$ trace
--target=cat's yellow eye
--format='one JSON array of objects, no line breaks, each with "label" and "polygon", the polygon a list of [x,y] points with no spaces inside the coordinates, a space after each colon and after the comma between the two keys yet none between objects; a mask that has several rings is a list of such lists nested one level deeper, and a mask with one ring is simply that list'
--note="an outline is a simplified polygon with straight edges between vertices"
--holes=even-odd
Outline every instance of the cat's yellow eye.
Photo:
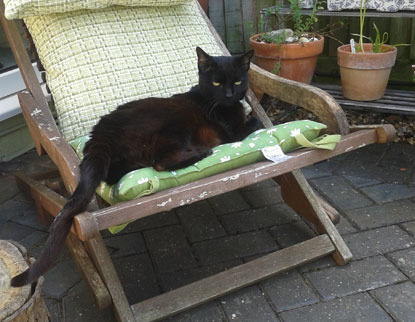
[{"label": "cat's yellow eye", "polygon": [[241,81],[237,81],[233,83],[236,85],[240,85],[241,83]]},{"label": "cat's yellow eye", "polygon": [[218,82],[213,82],[211,83],[215,86],[219,86],[222,84]]}]

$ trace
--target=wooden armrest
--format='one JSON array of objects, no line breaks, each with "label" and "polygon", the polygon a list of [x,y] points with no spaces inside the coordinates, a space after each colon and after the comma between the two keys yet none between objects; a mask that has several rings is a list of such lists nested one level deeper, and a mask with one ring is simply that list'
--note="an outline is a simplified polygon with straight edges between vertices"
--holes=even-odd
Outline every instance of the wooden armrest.
[{"label": "wooden armrest", "polygon": [[79,170],[78,172],[79,161],[70,145],[63,139],[55,123],[55,121],[47,105],[38,103],[28,91],[17,93],[24,117],[38,152],[43,148],[58,168],[59,172],[63,179],[67,190],[72,193],[76,186],[78,180]]},{"label": "wooden armrest", "polygon": [[283,78],[266,71],[251,63],[249,74],[250,85],[254,88],[259,90],[271,96],[288,103],[300,106],[310,111],[316,115],[322,123],[327,124],[327,133],[335,133],[343,135],[349,133],[349,125],[344,112],[334,98],[324,91],[316,87]]},{"label": "wooden armrest", "polygon": [[395,127],[391,124],[375,124],[371,125],[358,125],[350,126],[350,132],[354,132],[362,130],[375,129],[378,137],[377,143],[382,143],[393,142],[393,141],[396,137],[396,131]]}]

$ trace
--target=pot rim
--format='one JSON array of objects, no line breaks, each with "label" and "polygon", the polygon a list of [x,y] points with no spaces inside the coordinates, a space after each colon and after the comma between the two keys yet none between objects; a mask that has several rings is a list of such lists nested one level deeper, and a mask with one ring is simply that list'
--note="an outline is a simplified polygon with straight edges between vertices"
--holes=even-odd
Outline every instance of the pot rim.
[{"label": "pot rim", "polygon": [[279,45],[277,43],[273,43],[259,42],[254,39],[261,35],[266,34],[264,33],[258,33],[249,37],[249,42],[252,42],[261,45],[267,45],[284,46],[296,46],[300,45],[301,46],[309,44],[314,44],[324,41],[324,36],[320,35],[321,34],[316,34],[314,37],[318,38],[318,41],[302,42],[282,43]]},{"label": "pot rim", "polygon": [[[387,55],[397,51],[397,47],[393,46],[394,45],[384,44],[383,43],[382,48],[387,47],[392,49],[385,52],[376,53],[370,52],[361,53],[363,52],[356,53],[353,53],[350,51],[344,49],[349,48],[349,50],[351,46],[350,44],[346,44],[341,46],[340,45],[337,49],[337,53],[342,52],[343,54],[360,55],[367,55],[365,54],[372,55],[372,54],[379,55]],[[366,47],[372,46],[372,44],[370,43],[364,43],[363,45],[365,48],[366,50]]]},{"label": "pot rim", "polygon": [[[350,51],[350,44],[346,44],[341,46],[337,48],[337,61],[339,66],[344,68],[361,69],[369,70],[380,69],[392,68],[395,64],[397,53],[397,48],[393,46],[389,45],[382,45],[386,47],[392,48],[392,50],[386,52],[380,53],[372,53],[368,52],[362,53],[353,53]],[[371,43],[365,43],[364,46],[367,47],[371,46]]]}]

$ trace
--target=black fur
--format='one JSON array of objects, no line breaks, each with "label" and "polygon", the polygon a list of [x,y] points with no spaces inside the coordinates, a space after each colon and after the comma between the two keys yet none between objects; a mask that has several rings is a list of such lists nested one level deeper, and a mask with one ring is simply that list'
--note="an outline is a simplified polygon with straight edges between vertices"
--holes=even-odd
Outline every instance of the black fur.
[{"label": "black fur", "polygon": [[199,75],[199,84],[186,93],[175,95],[169,98],[150,98],[130,102],[120,106],[112,112],[102,117],[92,130],[90,140],[85,144],[84,157],[80,165],[80,180],[72,196],[64,206],[52,224],[49,236],[38,260],[24,272],[12,279],[11,285],[16,287],[34,282],[51,267],[61,251],[75,215],[85,211],[99,183],[103,180],[111,184],[116,182],[125,174],[134,169],[153,166],[158,171],[182,168],[197,162],[211,153],[211,148],[220,144],[240,140],[259,127],[258,119],[252,117],[247,119],[240,101],[245,95],[248,85],[247,73],[253,52],[234,57],[214,57],[207,55],[202,49],[197,48]]}]

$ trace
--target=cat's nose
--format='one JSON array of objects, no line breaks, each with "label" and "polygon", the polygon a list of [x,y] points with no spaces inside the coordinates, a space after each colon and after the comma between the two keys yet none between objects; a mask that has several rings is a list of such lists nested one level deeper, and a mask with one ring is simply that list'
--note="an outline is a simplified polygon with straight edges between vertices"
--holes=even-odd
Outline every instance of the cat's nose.
[{"label": "cat's nose", "polygon": [[226,98],[228,99],[233,97],[233,94],[232,89],[228,88],[225,90],[225,98]]}]

